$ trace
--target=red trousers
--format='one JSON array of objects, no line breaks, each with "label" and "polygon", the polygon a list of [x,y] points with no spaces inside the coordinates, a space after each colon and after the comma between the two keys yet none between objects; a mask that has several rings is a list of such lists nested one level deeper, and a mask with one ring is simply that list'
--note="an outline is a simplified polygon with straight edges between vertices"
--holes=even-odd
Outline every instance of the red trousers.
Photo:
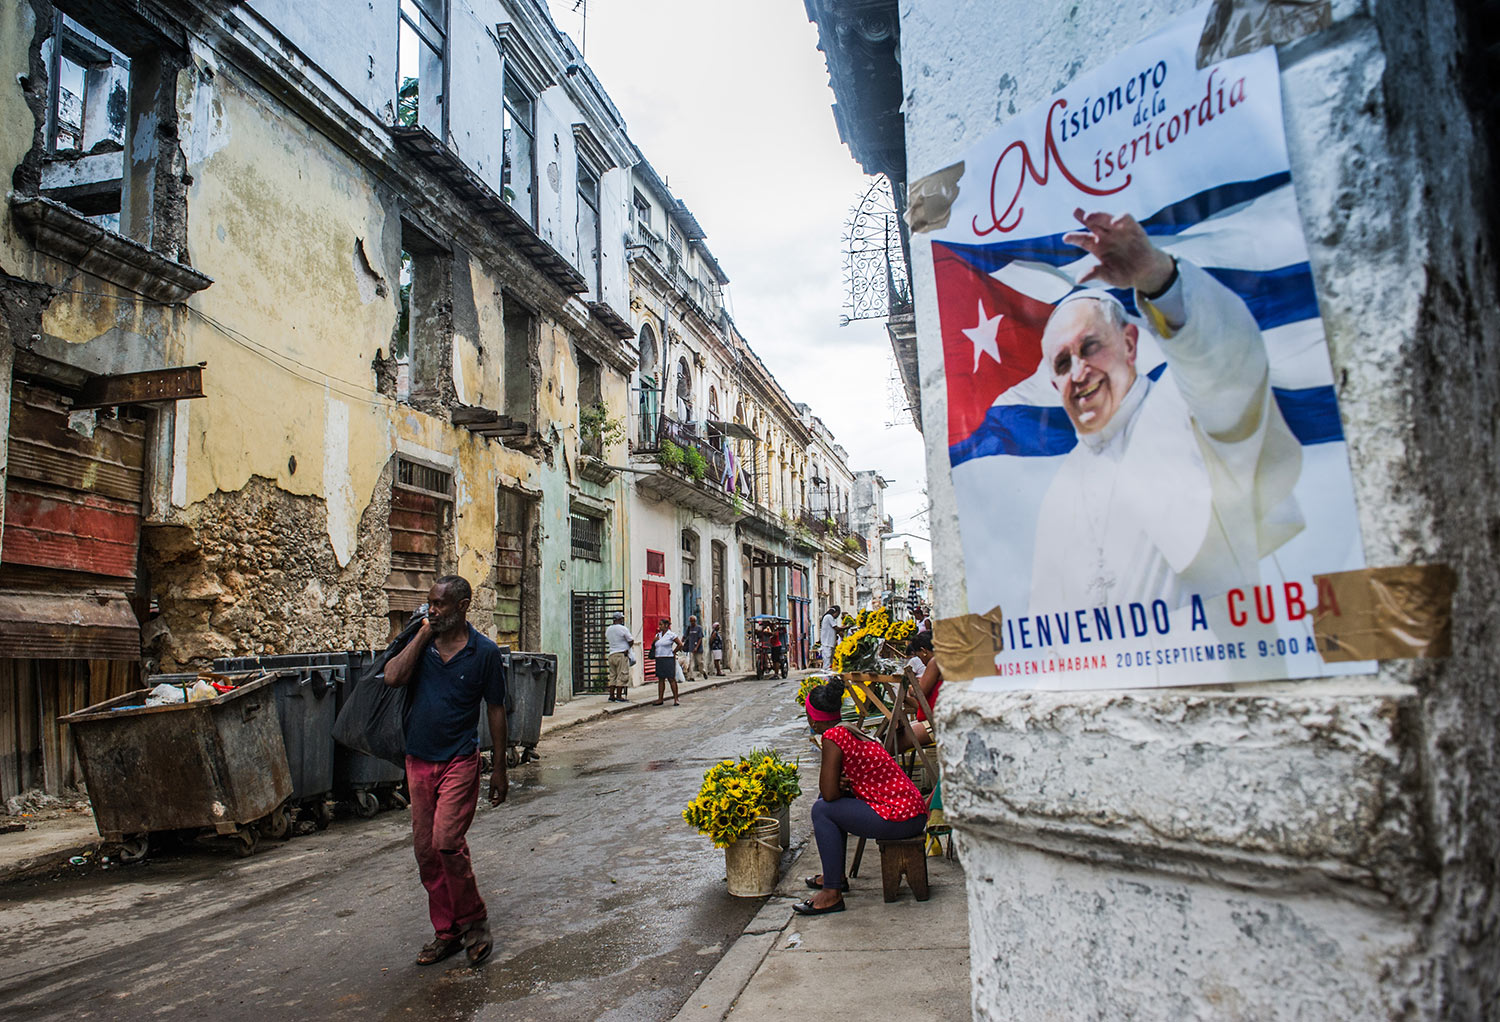
[{"label": "red trousers", "polygon": [[473,819],[480,789],[480,758],[478,752],[439,764],[407,756],[406,766],[415,853],[423,886],[428,892],[430,918],[438,939],[454,939],[487,917],[487,909],[477,889],[465,835]]}]

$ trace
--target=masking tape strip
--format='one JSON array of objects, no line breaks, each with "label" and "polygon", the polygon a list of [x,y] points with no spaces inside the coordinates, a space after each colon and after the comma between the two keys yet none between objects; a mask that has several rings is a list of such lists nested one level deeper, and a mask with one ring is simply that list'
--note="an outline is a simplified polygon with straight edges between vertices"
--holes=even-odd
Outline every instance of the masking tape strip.
[{"label": "masking tape strip", "polygon": [[1331,0],[1216,0],[1206,17],[1197,53],[1197,66],[1199,70],[1219,61],[1250,53],[1272,44],[1287,44],[1330,27],[1333,21]]},{"label": "masking tape strip", "polygon": [[1002,628],[1003,618],[1001,608],[997,606],[983,614],[970,614],[959,617],[940,619],[935,622],[933,638],[934,650],[945,680],[962,681],[996,674],[995,656],[1004,649]]},{"label": "masking tape strip", "polygon": [[1373,568],[1314,576],[1319,601],[1314,614],[1314,636],[1323,660],[1329,663],[1372,660],[1444,657],[1451,653],[1452,623],[1452,596],[1457,576],[1449,565],[1416,565]]},{"label": "masking tape strip", "polygon": [[964,171],[964,163],[960,161],[910,183],[907,189],[907,208],[903,216],[912,232],[921,233],[942,228],[948,224],[951,208],[959,193],[959,181]]}]

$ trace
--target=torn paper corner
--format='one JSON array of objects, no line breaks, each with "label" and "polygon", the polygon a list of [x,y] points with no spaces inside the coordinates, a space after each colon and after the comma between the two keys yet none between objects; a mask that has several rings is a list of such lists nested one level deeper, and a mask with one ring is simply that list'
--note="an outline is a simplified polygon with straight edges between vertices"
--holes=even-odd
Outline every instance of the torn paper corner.
[{"label": "torn paper corner", "polygon": [[1004,650],[1002,629],[1003,615],[1000,607],[996,606],[987,612],[937,620],[934,624],[934,650],[945,680],[963,681],[996,674],[995,656]]}]

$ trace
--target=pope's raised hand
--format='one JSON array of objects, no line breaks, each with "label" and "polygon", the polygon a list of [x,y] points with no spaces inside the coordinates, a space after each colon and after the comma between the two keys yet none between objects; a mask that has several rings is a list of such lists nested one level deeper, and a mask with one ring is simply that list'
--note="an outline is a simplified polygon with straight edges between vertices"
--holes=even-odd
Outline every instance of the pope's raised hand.
[{"label": "pope's raised hand", "polygon": [[1170,281],[1174,267],[1171,257],[1155,246],[1139,223],[1128,213],[1116,217],[1103,212],[1087,213],[1080,207],[1073,212],[1075,217],[1086,230],[1064,233],[1064,242],[1083,248],[1098,261],[1079,278],[1079,284],[1097,280],[1114,287],[1128,287],[1152,294],[1159,293]]}]

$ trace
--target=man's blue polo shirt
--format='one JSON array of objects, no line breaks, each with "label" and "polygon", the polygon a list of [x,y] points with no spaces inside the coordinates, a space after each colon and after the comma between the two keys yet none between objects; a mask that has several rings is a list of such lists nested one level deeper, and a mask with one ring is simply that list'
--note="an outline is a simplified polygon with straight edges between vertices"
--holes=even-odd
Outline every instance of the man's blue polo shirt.
[{"label": "man's blue polo shirt", "polygon": [[437,652],[435,642],[429,642],[419,659],[414,679],[409,683],[408,712],[406,722],[406,750],[408,755],[432,762],[443,762],[472,753],[478,748],[479,711],[481,700],[492,706],[505,707],[506,679],[502,655],[498,646],[468,624],[468,643],[445,664]]}]

